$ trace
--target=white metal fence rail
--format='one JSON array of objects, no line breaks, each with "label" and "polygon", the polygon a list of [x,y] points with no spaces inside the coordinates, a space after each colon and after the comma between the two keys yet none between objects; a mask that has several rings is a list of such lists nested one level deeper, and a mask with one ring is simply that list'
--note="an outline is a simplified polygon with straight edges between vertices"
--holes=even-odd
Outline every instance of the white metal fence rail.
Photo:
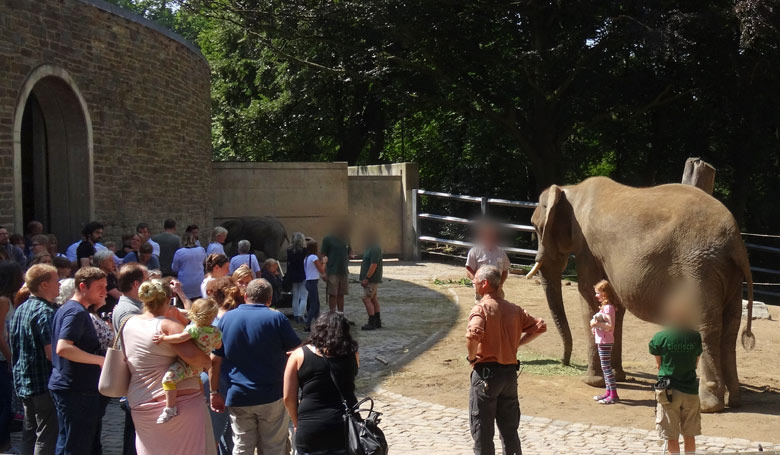
[{"label": "white metal fence rail", "polygon": [[[489,206],[493,205],[533,209],[539,204],[533,202],[521,201],[453,194],[416,189],[413,193],[412,207],[413,213],[412,217],[414,232],[419,233],[419,220],[426,220],[443,223],[450,223],[466,225],[473,225],[478,221],[453,216],[419,212],[419,196],[426,196],[436,198],[454,200],[470,203],[480,204],[482,216],[487,215]],[[470,248],[475,245],[471,242],[431,236],[418,235],[417,241],[421,243],[441,244],[459,247]],[[772,254],[780,254],[780,248],[745,242],[746,247],[750,250]],[[535,232],[535,228],[530,225],[526,225],[507,223],[499,223],[506,229],[521,232]],[[509,247],[502,247],[507,252],[530,257],[536,257],[537,250]],[[751,271],[755,273],[780,276],[780,270],[758,267],[751,267]],[[780,292],[767,291],[759,288],[754,290],[755,293],[780,298]],[[780,283],[763,283],[756,286],[780,286]],[[762,235],[743,233],[744,236],[777,237],[769,235]]]}]

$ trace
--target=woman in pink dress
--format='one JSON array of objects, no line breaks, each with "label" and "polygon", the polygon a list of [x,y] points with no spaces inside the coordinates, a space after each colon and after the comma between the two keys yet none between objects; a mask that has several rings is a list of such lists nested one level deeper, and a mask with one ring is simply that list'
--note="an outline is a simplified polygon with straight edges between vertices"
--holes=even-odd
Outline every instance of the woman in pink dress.
[{"label": "woman in pink dress", "polygon": [[131,375],[127,397],[136,431],[136,446],[138,455],[164,454],[169,455],[190,455],[197,454],[216,455],[216,447],[209,415],[206,408],[199,378],[188,378],[177,385],[177,397],[178,417],[162,424],[156,424],[157,419],[165,405],[165,398],[162,386],[162,379],[169,366],[179,357],[195,368],[210,368],[210,358],[191,342],[176,344],[154,344],[153,337],[156,333],[173,334],[179,333],[184,329],[181,324],[165,316],[171,309],[170,303],[171,293],[170,287],[160,280],[152,280],[142,284],[139,290],[139,298],[144,302],[143,313],[128,319],[122,333],[122,339]]}]

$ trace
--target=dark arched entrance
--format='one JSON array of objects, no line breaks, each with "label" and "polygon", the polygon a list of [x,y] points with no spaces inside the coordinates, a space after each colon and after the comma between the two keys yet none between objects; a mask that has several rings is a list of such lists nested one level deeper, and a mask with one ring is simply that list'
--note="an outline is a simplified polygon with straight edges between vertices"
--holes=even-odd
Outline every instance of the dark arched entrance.
[{"label": "dark arched entrance", "polygon": [[[91,128],[83,101],[69,77],[44,71],[29,79],[26,84],[18,107],[21,111],[18,133],[17,196],[17,218],[25,225],[32,220],[42,221],[45,231],[56,235],[62,247],[79,238],[81,227],[90,220],[92,213],[92,177]],[[61,70],[54,73],[65,73]]]}]

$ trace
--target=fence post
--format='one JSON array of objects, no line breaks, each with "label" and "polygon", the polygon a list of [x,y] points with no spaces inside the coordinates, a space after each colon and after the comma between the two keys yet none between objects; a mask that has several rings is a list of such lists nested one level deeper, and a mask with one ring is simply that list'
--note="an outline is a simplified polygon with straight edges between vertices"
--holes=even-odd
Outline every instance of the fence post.
[{"label": "fence post", "polygon": [[417,261],[421,259],[419,244],[419,229],[418,206],[418,189],[414,188],[412,191],[411,205],[412,215],[412,220],[413,254],[413,260]]},{"label": "fence post", "polygon": [[481,214],[483,218],[487,215],[488,205],[488,198],[486,197],[481,197]]}]

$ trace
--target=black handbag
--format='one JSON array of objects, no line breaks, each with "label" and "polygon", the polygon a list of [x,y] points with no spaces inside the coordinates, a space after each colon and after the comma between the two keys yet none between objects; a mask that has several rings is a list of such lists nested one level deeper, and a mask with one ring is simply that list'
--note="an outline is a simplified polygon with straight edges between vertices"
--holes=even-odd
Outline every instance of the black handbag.
[{"label": "black handbag", "polygon": [[[323,356],[327,365],[331,379],[338,393],[344,407],[345,412],[343,417],[345,425],[345,437],[348,455],[388,455],[388,446],[385,435],[379,427],[381,413],[374,411],[374,402],[372,398],[367,397],[350,407],[342,393],[328,360]],[[371,404],[367,410],[359,407],[367,402]],[[367,417],[363,419],[360,412],[368,412]]]}]

